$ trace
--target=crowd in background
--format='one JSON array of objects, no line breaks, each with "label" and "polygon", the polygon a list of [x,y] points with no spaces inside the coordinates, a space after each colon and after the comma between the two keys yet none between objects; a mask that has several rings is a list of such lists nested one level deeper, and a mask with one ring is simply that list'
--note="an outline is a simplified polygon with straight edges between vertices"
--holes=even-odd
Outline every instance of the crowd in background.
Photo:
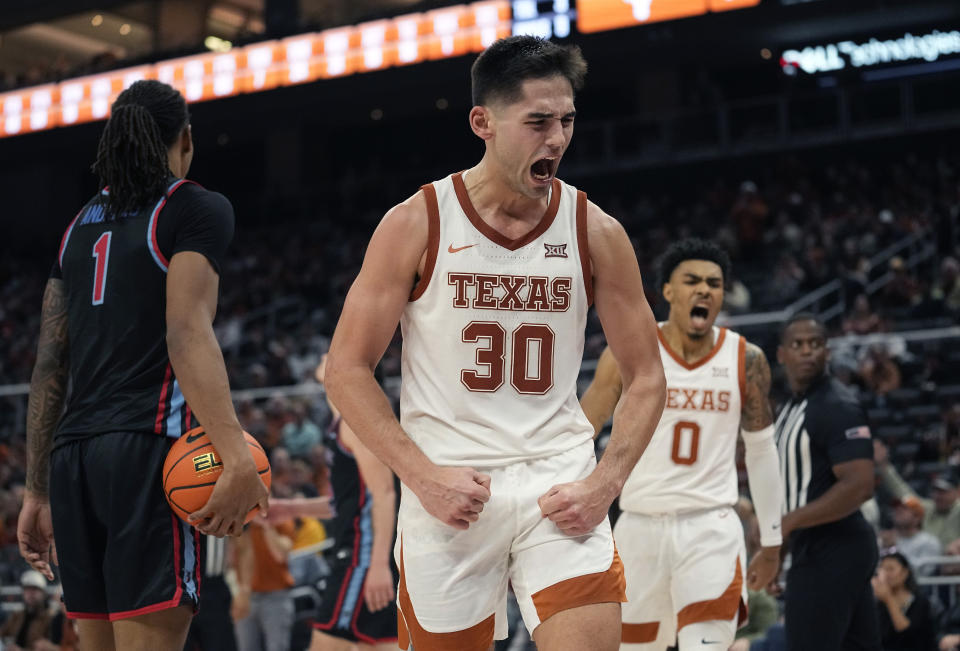
[{"label": "crowd in background", "polygon": [[[706,174],[689,189],[623,192],[623,184],[598,183],[590,198],[621,220],[632,237],[656,313],[666,316],[656,283],[655,254],[677,238],[695,234],[724,244],[735,260],[724,311],[733,315],[779,308],[837,278],[842,282],[837,296],[844,309],[830,324],[833,335],[861,335],[954,325],[960,317],[960,158],[954,153],[836,160],[826,156],[784,156],[732,178]],[[960,507],[957,490],[960,450],[960,358],[949,340],[914,342],[894,336],[879,344],[840,343],[834,348],[833,370],[846,383],[856,388],[871,417],[877,444],[878,489],[870,516],[882,545],[903,551],[880,575],[886,583],[874,587],[882,604],[916,588],[893,564],[943,552],[960,557]],[[221,298],[216,328],[234,390],[314,384],[313,373],[327,345],[348,288],[359,269],[365,245],[380,213],[367,210],[349,220],[292,215],[286,228],[238,226],[234,244],[222,271]],[[330,415],[318,389],[298,397],[277,391],[237,400],[242,425],[270,452],[276,496],[322,496],[329,491],[322,434]],[[24,252],[24,259],[0,259],[0,386],[28,382],[35,352],[41,295],[55,246],[47,252]],[[25,568],[14,547],[16,519],[23,489],[25,396],[0,396],[0,585],[17,585]],[[960,608],[950,589],[927,593],[930,622],[943,621],[941,632],[960,644]],[[595,359],[604,344],[598,321],[591,317],[585,359]],[[871,257],[911,236],[917,242],[871,269]],[[399,336],[385,353],[384,370],[387,377],[399,375]],[[764,344],[773,367],[776,326],[766,328]],[[911,568],[910,576],[955,570],[926,566]],[[752,529],[748,503],[739,508],[749,534]],[[785,396],[781,382],[773,401]],[[395,398],[396,382],[387,384]]]}]

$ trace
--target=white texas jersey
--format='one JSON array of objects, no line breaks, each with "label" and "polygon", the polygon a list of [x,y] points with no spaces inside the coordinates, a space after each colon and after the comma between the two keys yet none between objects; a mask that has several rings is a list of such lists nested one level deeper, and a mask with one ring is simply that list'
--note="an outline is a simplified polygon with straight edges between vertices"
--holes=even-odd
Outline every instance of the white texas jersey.
[{"label": "white texas jersey", "polygon": [[471,204],[460,173],[423,187],[430,217],[429,240],[424,272],[401,318],[402,337],[401,426],[432,461],[442,465],[497,466],[560,453],[592,438],[593,431],[579,404],[575,389],[583,354],[586,315],[592,297],[586,229],[586,195],[555,179],[546,213],[530,233],[511,241],[483,222]]},{"label": "white texas jersey", "polygon": [[663,414],[649,445],[625,484],[620,500],[622,510],[649,515],[690,511],[735,504],[738,497],[738,480],[736,466],[736,449],[741,417],[741,398],[745,383],[744,365],[746,340],[732,331],[713,327],[714,347],[706,357],[694,364],[689,364],[670,349],[658,327],[658,336],[667,385],[667,398]]}]

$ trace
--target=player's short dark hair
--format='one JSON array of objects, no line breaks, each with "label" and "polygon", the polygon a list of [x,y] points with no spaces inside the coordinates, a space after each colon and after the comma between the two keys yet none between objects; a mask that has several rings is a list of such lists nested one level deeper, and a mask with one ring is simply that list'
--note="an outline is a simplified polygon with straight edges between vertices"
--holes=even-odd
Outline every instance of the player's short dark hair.
[{"label": "player's short dark hair", "polygon": [[660,258],[658,268],[658,274],[659,288],[669,282],[673,272],[682,262],[689,260],[705,260],[713,262],[721,268],[724,284],[728,282],[732,264],[729,256],[724,249],[710,241],[698,238],[685,238],[670,245]]},{"label": "player's short dark hair", "polygon": [[93,171],[99,176],[101,188],[109,186],[109,194],[103,198],[108,214],[113,217],[137,210],[164,193],[170,174],[167,151],[188,124],[189,116],[185,100],[179,92],[167,84],[154,80],[141,80],[134,83],[120,94],[112,105],[111,116],[103,130]]},{"label": "player's short dark hair", "polygon": [[582,88],[587,69],[587,64],[578,46],[562,45],[537,37],[525,35],[517,35],[498,40],[492,44],[478,56],[471,69],[472,99],[475,106],[486,105],[495,100],[511,102],[519,99],[523,82],[529,79],[542,79],[559,75],[567,79],[575,92]]},{"label": "player's short dark hair", "polygon": [[779,340],[781,344],[785,341],[786,334],[789,327],[796,323],[803,321],[813,321],[826,339],[827,331],[826,325],[822,319],[817,315],[811,312],[799,312],[788,318],[782,325],[780,332]]}]

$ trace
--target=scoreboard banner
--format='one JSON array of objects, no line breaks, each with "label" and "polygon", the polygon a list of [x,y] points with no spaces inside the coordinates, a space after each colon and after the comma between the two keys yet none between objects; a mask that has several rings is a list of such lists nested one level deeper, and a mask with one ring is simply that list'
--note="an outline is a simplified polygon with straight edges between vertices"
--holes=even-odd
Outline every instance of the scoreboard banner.
[{"label": "scoreboard banner", "polygon": [[452,57],[480,51],[496,40],[511,35],[511,8],[508,0],[484,0],[394,18],[299,35],[280,40],[259,42],[223,53],[207,53],[118,70],[0,94],[0,137],[83,123],[107,118],[112,103],[121,91],[139,79],[158,79],[176,87],[192,103],[387,68]]},{"label": "scoreboard banner", "polygon": [[[190,103],[250,93],[382,69],[480,52],[495,40],[517,33],[532,33],[547,38],[568,36],[573,15],[581,32],[593,32],[759,5],[759,0],[515,0],[482,0],[391,18],[256,43],[222,52],[211,52],[122,69],[8,92],[0,94],[0,138],[8,136],[106,119],[116,96],[139,79],[158,79],[178,89]],[[541,12],[540,5],[551,5],[548,11]]]},{"label": "scoreboard banner", "polygon": [[586,33],[615,29],[705,14],[709,12],[719,12],[756,6],[762,0],[577,0],[577,26],[580,31]]}]

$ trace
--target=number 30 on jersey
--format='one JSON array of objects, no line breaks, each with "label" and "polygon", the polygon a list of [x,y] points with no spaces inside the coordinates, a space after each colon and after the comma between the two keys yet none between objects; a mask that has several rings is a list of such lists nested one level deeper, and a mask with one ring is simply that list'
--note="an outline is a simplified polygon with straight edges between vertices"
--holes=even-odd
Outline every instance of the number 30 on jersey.
[{"label": "number 30 on jersey", "polygon": [[469,391],[482,392],[496,392],[505,382],[506,366],[510,366],[510,384],[520,394],[545,395],[553,386],[553,362],[555,335],[551,328],[544,324],[522,323],[511,332],[511,359],[508,364],[506,347],[507,333],[499,322],[473,321],[462,330],[462,341],[466,343],[477,343],[481,344],[476,350],[476,363],[481,369],[461,369],[461,382]]}]

